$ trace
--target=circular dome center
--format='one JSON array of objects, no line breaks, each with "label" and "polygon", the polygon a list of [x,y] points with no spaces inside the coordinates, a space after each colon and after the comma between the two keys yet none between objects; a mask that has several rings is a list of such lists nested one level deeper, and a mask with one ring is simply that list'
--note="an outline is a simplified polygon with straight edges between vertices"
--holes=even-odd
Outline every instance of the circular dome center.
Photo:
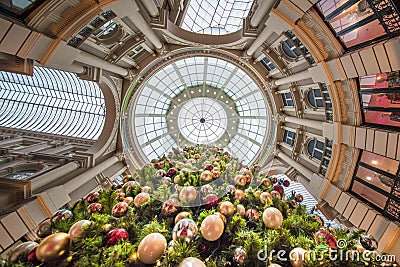
[{"label": "circular dome center", "polygon": [[217,141],[225,133],[227,126],[227,115],[223,106],[213,99],[201,97],[202,98],[197,98],[191,99],[184,103],[178,115],[178,125],[180,133],[189,141],[199,144],[208,144]]}]

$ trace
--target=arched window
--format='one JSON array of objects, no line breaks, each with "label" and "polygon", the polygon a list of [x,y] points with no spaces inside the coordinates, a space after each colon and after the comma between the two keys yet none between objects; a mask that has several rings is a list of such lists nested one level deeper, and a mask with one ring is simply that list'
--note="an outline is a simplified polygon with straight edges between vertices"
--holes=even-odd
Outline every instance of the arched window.
[{"label": "arched window", "polygon": [[307,92],[307,98],[308,102],[312,107],[317,108],[324,108],[324,100],[320,89],[312,89]]},{"label": "arched window", "polygon": [[322,160],[324,149],[324,142],[320,141],[316,139],[313,139],[308,142],[307,147],[308,154],[312,157],[320,161]]},{"label": "arched window", "polygon": [[38,171],[36,170],[19,170],[21,171],[16,171],[12,173],[8,174],[2,177],[6,178],[18,180],[24,180],[33,175]]},{"label": "arched window", "polygon": [[288,39],[282,43],[281,46],[283,52],[289,59],[294,60],[301,56],[302,55],[301,52],[290,39]]}]

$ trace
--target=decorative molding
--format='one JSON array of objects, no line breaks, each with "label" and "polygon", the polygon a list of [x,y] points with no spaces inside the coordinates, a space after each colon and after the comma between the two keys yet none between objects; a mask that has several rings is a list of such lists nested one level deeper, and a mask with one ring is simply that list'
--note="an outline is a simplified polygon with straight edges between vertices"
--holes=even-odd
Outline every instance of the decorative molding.
[{"label": "decorative molding", "polygon": [[342,82],[338,81],[337,81],[333,83],[336,90],[338,98],[336,99],[339,103],[340,107],[341,119],[340,121],[342,122],[346,122],[348,120],[347,113],[347,107],[345,101],[345,99],[346,97],[342,87]]},{"label": "decorative molding", "polygon": [[347,146],[348,145],[342,144],[334,144],[332,150],[332,155],[328,170],[325,176],[327,179],[333,183],[337,182],[340,174],[342,173],[343,169],[343,165],[345,161]]},{"label": "decorative molding", "polygon": [[308,27],[303,19],[301,19],[297,21],[296,26],[293,30],[296,34],[296,35],[303,43],[309,50],[310,52],[316,60],[318,63],[318,61],[322,61],[328,59],[329,54],[328,53],[325,49],[325,47],[323,43],[317,37],[313,29],[312,29]]},{"label": "decorative molding", "polygon": [[46,65],[46,64],[50,57],[56,49],[61,41],[61,39],[59,38],[52,40],[51,42],[45,50],[44,52],[39,59],[39,61],[41,64],[42,65]]},{"label": "decorative molding", "polygon": [[28,37],[20,48],[17,54],[18,57],[24,58],[28,58],[28,56],[31,51],[36,45],[37,42],[42,35],[42,34],[38,32],[32,31]]}]

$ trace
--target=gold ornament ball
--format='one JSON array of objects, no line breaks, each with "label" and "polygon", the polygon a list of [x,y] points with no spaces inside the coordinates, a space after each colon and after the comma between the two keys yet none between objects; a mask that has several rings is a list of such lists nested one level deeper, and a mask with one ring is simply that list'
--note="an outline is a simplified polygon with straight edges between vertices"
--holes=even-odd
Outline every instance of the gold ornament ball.
[{"label": "gold ornament ball", "polygon": [[281,196],[279,192],[275,190],[272,190],[274,191],[270,191],[272,192],[270,193],[272,197],[275,197],[281,199]]},{"label": "gold ornament ball", "polygon": [[262,194],[261,192],[260,199],[261,203],[264,204],[268,201],[272,201],[272,195],[268,192],[263,192]]},{"label": "gold ornament ball", "polygon": [[236,208],[239,215],[243,217],[245,216],[246,212],[246,210],[244,206],[240,204],[238,204]]},{"label": "gold ornament ball", "polygon": [[113,226],[110,224],[106,224],[102,226],[102,229],[107,232],[111,231],[111,230]]},{"label": "gold ornament ball", "polygon": [[235,184],[236,184],[240,186],[245,186],[247,182],[246,177],[242,175],[239,175],[235,176],[234,180]]},{"label": "gold ornament ball", "polygon": [[262,181],[261,181],[264,186],[269,187],[273,184],[272,183],[270,179],[268,178],[263,178]]},{"label": "gold ornament ball", "polygon": [[224,201],[220,203],[220,212],[224,215],[229,216],[233,214],[235,210],[235,208],[233,204],[229,201]]},{"label": "gold ornament ball", "polygon": [[188,212],[180,212],[180,213],[176,215],[175,220],[175,224],[179,222],[179,221],[183,219],[188,218],[190,217],[190,213]]},{"label": "gold ornament ball", "polygon": [[259,198],[262,192],[263,191],[258,190],[254,192],[253,191],[253,195],[255,198]]},{"label": "gold ornament ball", "polygon": [[263,214],[263,219],[264,223],[268,228],[273,229],[280,227],[283,221],[283,217],[281,212],[277,209],[273,207],[270,207],[266,209]]},{"label": "gold ornament ball", "polygon": [[134,199],[134,205],[139,208],[140,207],[144,204],[150,201],[150,195],[148,193],[144,192],[137,194],[136,197]]},{"label": "gold ornament ball", "polygon": [[267,267],[281,267],[281,265],[277,264],[273,264],[275,263],[271,264]]},{"label": "gold ornament ball", "polygon": [[304,248],[297,247],[292,250],[291,251],[289,254],[290,261],[292,266],[295,267],[299,267],[303,266],[303,264],[305,257],[306,250],[302,249]]},{"label": "gold ornament ball", "polygon": [[206,266],[202,261],[198,259],[193,257],[188,257],[190,258],[186,258],[177,266],[180,267],[206,267]]},{"label": "gold ornament ball", "polygon": [[239,200],[240,201],[244,200],[245,198],[245,193],[241,190],[236,190],[234,194],[235,199]]},{"label": "gold ornament ball", "polygon": [[200,176],[201,181],[206,182],[208,182],[212,181],[213,177],[213,173],[210,171],[208,170],[206,170],[202,172]]},{"label": "gold ornament ball", "polygon": [[189,187],[184,187],[180,192],[179,196],[179,200],[182,201],[191,202],[195,200],[197,196],[197,192],[196,188],[192,186],[187,186]]},{"label": "gold ornament ball", "polygon": [[87,220],[80,220],[71,226],[68,233],[71,239],[71,240],[75,241],[79,239],[79,237],[83,232],[84,231],[83,229],[84,227],[88,227],[91,223],[91,221]]},{"label": "gold ornament ball", "polygon": [[42,241],[37,248],[36,253],[36,258],[42,262],[50,262],[54,261],[58,259],[65,253],[68,251],[70,244],[70,238],[68,234],[59,232],[60,233],[55,233],[49,236],[42,240]]},{"label": "gold ornament ball", "polygon": [[134,198],[132,197],[127,197],[122,200],[127,203],[128,203],[129,206],[134,200]]},{"label": "gold ornament ball", "polygon": [[203,238],[207,240],[208,241],[215,241],[219,239],[222,235],[224,230],[224,223],[222,219],[217,215],[208,215],[203,221],[200,228]]},{"label": "gold ornament ball", "polygon": [[137,252],[137,255],[140,261],[145,264],[153,264],[162,257],[163,254],[167,247],[167,242],[165,238],[162,234],[158,233],[152,233],[143,238],[139,244]]}]

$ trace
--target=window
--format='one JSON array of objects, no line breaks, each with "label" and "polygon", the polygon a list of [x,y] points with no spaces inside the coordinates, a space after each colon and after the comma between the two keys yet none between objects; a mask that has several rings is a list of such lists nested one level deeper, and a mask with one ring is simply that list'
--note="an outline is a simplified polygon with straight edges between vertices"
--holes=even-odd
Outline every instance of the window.
[{"label": "window", "polygon": [[286,130],[284,132],[283,142],[284,142],[290,146],[293,146],[295,141],[296,133],[292,131]]},{"label": "window", "polygon": [[22,171],[18,171],[2,176],[5,178],[19,180],[25,180],[29,177],[33,175],[38,171],[36,170],[20,170]]},{"label": "window", "polygon": [[292,41],[293,40],[288,39],[282,43],[281,46],[283,52],[289,59],[294,60],[302,56],[302,54],[301,52]]},{"label": "window", "polygon": [[308,154],[313,158],[319,161],[321,161],[323,157],[324,150],[325,144],[324,146],[324,142],[314,139],[313,139],[308,142],[307,147]]},{"label": "window", "polygon": [[237,31],[242,28],[243,20],[247,15],[253,2],[252,0],[221,0],[217,1],[205,0],[190,0],[183,19],[182,26],[183,29],[194,32],[204,34],[221,35]]},{"label": "window", "polygon": [[317,7],[338,38],[342,41],[347,48],[368,45],[369,42],[376,41],[387,38],[389,33],[393,37],[400,34],[400,18],[397,10],[395,6],[393,6],[392,1],[375,1],[374,5],[370,6],[371,1],[363,0],[354,1],[354,0],[321,0],[317,3]]},{"label": "window", "polygon": [[400,192],[399,169],[399,161],[394,160],[386,157],[369,152],[363,151],[356,170],[351,188],[351,192],[374,206],[378,210],[382,212],[387,216],[398,221],[400,218]]},{"label": "window", "polygon": [[317,108],[324,108],[324,100],[320,89],[312,89],[307,92],[307,98],[308,102],[312,107]]},{"label": "window", "polygon": [[286,106],[294,106],[291,94],[292,93],[289,92],[281,94],[282,99],[283,101],[283,105]]},{"label": "window", "polygon": [[400,127],[400,72],[392,72],[390,73],[384,73],[360,77],[360,93],[361,105],[363,110],[364,122],[371,125],[380,127],[384,126],[395,127]]},{"label": "window", "polygon": [[0,1],[0,13],[7,13],[20,19],[24,19],[26,17],[37,7],[45,0],[9,0],[7,1]]},{"label": "window", "polygon": [[272,63],[268,57],[264,57],[261,61],[262,65],[269,71],[275,70],[276,68],[276,66]]}]

